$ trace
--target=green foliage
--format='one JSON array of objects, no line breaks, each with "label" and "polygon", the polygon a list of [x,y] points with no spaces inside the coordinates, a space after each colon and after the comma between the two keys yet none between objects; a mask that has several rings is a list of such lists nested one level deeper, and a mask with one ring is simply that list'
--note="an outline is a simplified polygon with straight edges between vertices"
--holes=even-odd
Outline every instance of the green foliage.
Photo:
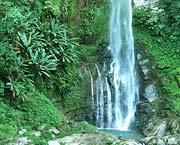
[{"label": "green foliage", "polygon": [[[178,0],[177,2],[170,0],[159,0],[156,5],[158,9],[156,10],[152,10],[151,8],[147,7],[145,7],[135,8],[134,11],[135,25],[139,25],[142,27],[144,27],[149,30],[149,31],[152,35],[159,36],[157,37],[157,41],[159,42],[163,41],[162,39],[164,38],[168,40],[170,39],[170,40],[175,42],[179,41],[180,32],[179,34],[180,27],[179,29],[180,21],[180,16],[176,14],[180,13],[180,3]],[[158,38],[159,37],[164,37],[162,38]]]},{"label": "green foliage", "polygon": [[28,131],[26,135],[29,137],[29,136],[33,137],[32,132],[30,135],[30,132],[34,130],[43,125],[46,125],[46,127],[42,132],[42,138],[37,142],[43,142],[45,137],[45,139],[50,139],[51,135],[48,130],[51,127],[59,127],[66,119],[54,106],[47,98],[47,97],[42,94],[39,93],[31,88],[27,94],[28,98],[26,102],[22,103],[16,102],[12,102],[16,104],[15,107],[10,107],[9,104],[5,104],[1,99],[0,104],[0,143],[8,141],[9,138],[14,139],[17,135],[19,130],[23,128],[27,129]]},{"label": "green foliage", "polygon": [[45,0],[44,11],[45,9],[46,13],[52,14],[58,18],[61,14],[61,8],[60,10],[61,6],[61,1],[63,0]]},{"label": "green foliage", "polygon": [[56,70],[58,63],[58,59],[57,59],[52,55],[46,53],[44,49],[38,48],[39,49],[35,49],[37,50],[33,52],[30,48],[29,51],[29,59],[24,61],[24,64],[23,65],[27,68],[30,73],[30,74],[34,74],[34,76],[41,76],[46,75],[44,76],[50,77],[50,71],[52,71]]},{"label": "green foliage", "polygon": [[173,48],[177,48],[175,50],[176,50],[180,47],[179,43],[176,43],[176,47],[174,43],[175,42],[167,41],[163,40],[161,43],[157,42],[156,37],[152,37],[148,32],[143,30],[139,27],[135,27],[135,42],[139,42],[143,44],[145,48],[149,48],[150,53],[149,54],[152,58],[153,56],[154,64],[156,65],[158,78],[161,80],[159,80],[160,92],[160,100],[157,105],[159,110],[166,110],[167,115],[171,116],[170,117],[174,116],[178,116],[180,108],[179,102],[180,96],[180,83],[179,79],[180,69],[180,65],[179,61],[180,57],[174,50]]},{"label": "green foliage", "polygon": [[[134,9],[134,16],[135,20],[134,22],[134,26],[138,27],[138,31],[135,36],[136,40],[137,39],[147,46],[146,47],[150,48],[150,53],[154,59],[156,65],[158,69],[158,75],[161,79],[160,80],[161,84],[159,84],[161,89],[161,99],[158,105],[160,109],[164,108],[168,114],[168,115],[173,116],[178,116],[180,108],[179,102],[180,96],[180,85],[178,77],[179,75],[179,70],[180,62],[179,64],[180,56],[179,54],[180,50],[180,40],[179,15],[177,15],[180,11],[180,4],[178,0],[177,2],[170,0],[159,0],[157,3],[158,10],[156,11],[143,7]],[[165,104],[167,105],[162,106],[161,103]],[[148,35],[148,33],[151,34],[152,35]],[[141,27],[141,31],[139,27]]]},{"label": "green foliage", "polygon": [[19,124],[20,118],[21,114],[18,112],[12,109],[11,111],[9,107],[9,106],[5,104],[1,99],[0,102],[0,144],[3,144],[2,140],[3,141],[4,141],[15,136],[16,136],[18,128],[17,130],[17,124]]},{"label": "green foliage", "polygon": [[28,101],[24,103],[20,106],[19,110],[20,108],[26,115],[25,114],[23,121],[24,119],[24,125],[27,125],[33,128],[36,128],[41,126],[44,124],[48,125],[49,126],[59,126],[60,123],[65,119],[61,113],[60,115],[60,113],[50,101],[44,95],[37,92],[29,92],[28,97],[29,95]]},{"label": "green foliage", "polygon": [[88,6],[81,9],[80,13],[81,17],[79,21],[78,31],[78,35],[81,39],[81,43],[88,45],[93,44],[97,44],[105,43],[107,42],[108,30],[109,15],[108,6],[106,2],[105,4],[100,6],[93,2],[92,5],[88,5]]},{"label": "green foliage", "polygon": [[72,122],[65,124],[62,125],[60,129],[61,134],[60,132],[59,137],[62,137],[74,134],[83,133],[90,133],[95,132],[95,127],[86,123],[87,122],[81,121],[83,122]]},{"label": "green foliage", "polygon": [[0,131],[0,144],[4,143],[2,142],[1,141],[5,140],[9,138],[11,138],[15,136],[16,136],[17,132],[17,128],[15,128],[12,124],[11,126],[8,122],[7,124],[0,124],[0,129],[1,133]]},{"label": "green foliage", "polygon": [[12,46],[12,45],[5,43],[1,42],[3,43],[0,43],[0,63],[1,61],[0,66],[1,70],[0,71],[2,75],[1,76],[2,79],[4,75],[5,78],[6,76],[7,75],[8,75],[12,73],[18,72],[18,68],[19,68],[18,64],[18,60],[16,56],[16,53],[11,50]]},{"label": "green foliage", "polygon": [[5,90],[4,86],[5,87],[3,82],[0,80],[0,96],[1,98],[4,94],[4,88]]},{"label": "green foliage", "polygon": [[6,85],[8,89],[9,87],[9,89],[12,93],[10,97],[11,97],[11,99],[15,98],[19,96],[21,96],[21,98],[23,101],[26,97],[25,92],[24,94],[25,88],[25,83],[20,81],[18,81],[19,77],[19,76],[16,78],[8,77],[8,83]]},{"label": "green foliage", "polygon": [[166,28],[167,30],[166,22],[167,24],[166,14],[164,12],[160,12],[152,11],[152,10],[145,7],[140,7],[142,8],[136,8],[133,13],[135,18],[134,17],[135,21],[135,25],[141,25],[139,26],[144,27],[148,29],[149,29],[149,31],[152,35],[160,37],[158,36],[164,36],[166,35],[165,30]]},{"label": "green foliage", "polygon": [[[79,51],[81,48],[86,49],[84,46],[80,48],[78,43],[79,39],[75,38],[76,34],[72,33],[72,30],[65,26],[66,25],[70,25],[74,28],[74,24],[78,24],[77,18],[79,13],[77,9],[78,5],[78,1],[64,0],[40,0],[36,1],[28,0],[21,0],[17,1],[7,0],[9,1],[1,0],[0,5],[0,16],[1,20],[0,37],[0,98],[0,139],[14,138],[17,137],[17,133],[20,129],[25,128],[28,130],[27,134],[33,138],[31,131],[46,123],[47,127],[42,133],[42,138],[40,139],[34,138],[33,141],[38,144],[46,144],[48,139],[51,139],[48,129],[53,126],[62,128],[62,135],[77,133],[87,133],[93,130],[87,124],[83,123],[67,124],[65,118],[55,107],[48,98],[56,97],[56,100],[59,96],[61,102],[57,105],[64,104],[63,100],[70,102],[69,105],[65,105],[68,109],[72,107],[80,107],[83,97],[83,95],[79,92],[81,91],[82,79],[79,75],[79,71],[76,65],[78,63]],[[79,36],[81,36],[80,43],[96,43],[96,45],[100,45],[106,42],[106,34],[101,32],[106,32],[106,25],[109,23],[103,23],[108,20],[104,16],[104,7],[107,14],[107,4],[103,1],[103,5],[98,1],[82,1],[82,8],[80,14],[81,19],[77,30],[80,30]],[[83,54],[80,56],[85,57],[89,52],[82,50]],[[97,47],[93,47],[93,55],[96,51]],[[65,25],[59,24],[61,22],[65,23]],[[10,104],[7,98],[9,98],[11,103]],[[75,106],[68,106],[73,104]],[[7,144],[3,142],[2,144]]]}]

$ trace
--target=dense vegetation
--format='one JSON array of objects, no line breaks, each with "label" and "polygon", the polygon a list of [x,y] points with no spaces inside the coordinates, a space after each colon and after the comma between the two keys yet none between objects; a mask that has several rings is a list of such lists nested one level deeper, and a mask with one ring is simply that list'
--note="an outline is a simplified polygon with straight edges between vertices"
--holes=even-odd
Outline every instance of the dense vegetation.
[{"label": "dense vegetation", "polygon": [[[9,1],[0,0],[0,17],[1,21],[0,36],[0,106],[0,144],[5,144],[8,139],[14,139],[18,136],[18,132],[23,128],[28,129],[27,135],[38,144],[42,144],[48,141],[51,137],[48,131],[51,126],[61,128],[61,137],[70,134],[77,132],[84,132],[93,130],[84,123],[76,124],[69,123],[62,112],[67,112],[72,109],[80,108],[83,103],[82,99],[88,95],[81,91],[83,85],[81,80],[85,77],[84,75],[79,73],[79,68],[83,65],[82,62],[91,63],[91,60],[87,59],[86,55],[90,55],[95,53],[98,46],[106,42],[106,34],[101,35],[104,29],[108,29],[104,22],[107,17],[102,17],[104,13],[103,9],[108,7],[104,1],[85,1],[77,0],[73,1],[67,0],[39,0],[35,1],[27,0],[7,0]],[[42,138],[37,140],[32,134],[32,131],[45,124],[46,127],[42,135]],[[55,106],[61,109],[60,113]],[[90,52],[87,52],[92,48],[94,49]],[[53,104],[52,100],[57,103]]]},{"label": "dense vegetation", "polygon": [[157,8],[147,7],[142,7],[134,9],[134,22],[135,34],[136,42],[140,42],[144,44],[144,48],[145,47],[149,48],[150,54],[154,59],[154,63],[156,64],[158,77],[160,80],[160,99],[158,105],[159,110],[166,110],[166,115],[170,117],[179,115],[180,105],[180,60],[180,26],[179,28],[180,22],[180,16],[177,14],[180,13],[180,1],[164,0],[159,0],[155,6]]}]

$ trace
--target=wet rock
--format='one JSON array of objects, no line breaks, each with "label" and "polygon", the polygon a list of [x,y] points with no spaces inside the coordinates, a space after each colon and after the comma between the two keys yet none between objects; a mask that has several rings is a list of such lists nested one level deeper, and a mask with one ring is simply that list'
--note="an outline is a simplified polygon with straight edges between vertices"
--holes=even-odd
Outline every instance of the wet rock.
[{"label": "wet rock", "polygon": [[145,59],[138,62],[140,63],[138,64],[143,65],[149,62],[149,59]]},{"label": "wet rock", "polygon": [[57,140],[60,144],[63,143],[61,144],[68,145],[103,145],[107,144],[116,145],[142,145],[142,144],[137,142],[137,141],[129,139],[123,139],[122,141],[122,137],[119,141],[115,136],[104,134],[96,134],[93,133],[89,134],[72,134],[74,135],[64,137]]},{"label": "wet rock", "polygon": [[148,66],[142,66],[141,69],[142,67],[142,71],[145,76],[146,78],[147,76],[147,75],[149,71],[150,70],[146,67]]},{"label": "wet rock", "polygon": [[66,145],[94,145],[92,144],[104,145],[105,143],[103,140],[103,138],[95,134],[72,134],[74,135],[64,137],[59,139],[58,138],[58,142]]},{"label": "wet rock", "polygon": [[118,145],[142,145],[142,144],[137,142],[134,140],[129,140],[121,142],[122,143]]},{"label": "wet rock", "polygon": [[157,145],[166,145],[164,141],[162,139],[158,139],[157,141]]},{"label": "wet rock", "polygon": [[153,136],[149,136],[151,137],[147,137],[140,140],[141,142],[146,144],[150,142],[151,142],[151,140],[155,137]]},{"label": "wet rock", "polygon": [[145,98],[147,98],[149,102],[152,102],[156,100],[157,98],[155,86],[152,84],[150,85],[148,85],[145,89],[145,95],[144,93]]},{"label": "wet rock", "polygon": [[180,118],[175,119],[171,124],[171,127],[172,133],[176,134],[174,133],[180,133]]},{"label": "wet rock", "polygon": [[178,143],[178,139],[177,139],[173,137],[171,138],[169,138],[167,142],[168,144],[169,145],[177,145]]},{"label": "wet rock", "polygon": [[165,135],[166,131],[167,123],[164,121],[161,125],[160,123],[159,129],[157,133],[157,137],[161,138]]},{"label": "wet rock", "polygon": [[136,57],[139,61],[142,57],[142,56],[139,52],[136,56]]}]

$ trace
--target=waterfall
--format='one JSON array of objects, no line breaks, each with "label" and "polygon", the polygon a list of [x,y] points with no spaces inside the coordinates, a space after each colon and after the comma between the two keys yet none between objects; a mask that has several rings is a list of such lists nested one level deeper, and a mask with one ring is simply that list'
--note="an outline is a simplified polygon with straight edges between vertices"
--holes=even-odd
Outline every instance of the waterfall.
[{"label": "waterfall", "polygon": [[132,15],[131,0],[111,0],[111,8],[110,31],[110,42],[109,46],[111,50],[112,54],[113,60],[111,64],[111,70],[109,71],[113,72],[113,82],[115,90],[115,100],[114,109],[115,113],[114,120],[114,126],[112,127],[122,130],[128,130],[131,122],[134,116],[136,109],[136,104],[137,104],[139,100],[138,91],[139,93],[138,87],[136,82],[137,82],[135,74],[135,68],[134,47],[134,43],[132,29]]},{"label": "waterfall", "polygon": [[95,65],[97,73],[96,88],[96,101],[94,101],[95,105],[96,126],[99,128],[112,128],[122,130],[129,130],[130,125],[133,119],[136,110],[136,106],[139,101],[139,87],[137,81],[135,66],[134,48],[134,44],[132,28],[132,15],[131,0],[111,0],[110,3],[111,7],[110,30],[110,37],[108,49],[112,54],[112,58],[111,63],[104,63],[104,65],[101,69],[97,64]]},{"label": "waterfall", "polygon": [[94,114],[93,116],[95,107],[94,93],[94,80],[91,72],[90,69],[88,69],[88,73],[90,78],[91,84],[91,108],[90,119],[93,123],[93,118]]}]

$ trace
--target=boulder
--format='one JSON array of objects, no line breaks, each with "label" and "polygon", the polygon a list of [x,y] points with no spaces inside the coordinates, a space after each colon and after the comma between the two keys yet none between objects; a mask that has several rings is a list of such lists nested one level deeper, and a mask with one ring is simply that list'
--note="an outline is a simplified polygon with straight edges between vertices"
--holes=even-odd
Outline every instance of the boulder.
[{"label": "boulder", "polygon": [[172,133],[177,134],[175,133],[180,133],[180,118],[176,118],[178,119],[173,120],[170,126],[171,126]]},{"label": "boulder", "polygon": [[51,133],[56,135],[59,134],[60,131],[58,130],[54,127],[53,127],[49,129],[49,133],[50,131]]},{"label": "boulder", "polygon": [[178,145],[178,141],[180,140],[176,139],[178,138],[173,137],[169,138],[167,142],[168,144],[169,145]]},{"label": "boulder", "polygon": [[8,143],[7,145],[26,145],[30,144],[31,140],[30,140],[26,137],[22,137],[16,140],[16,141],[12,143]]},{"label": "boulder", "polygon": [[149,71],[148,67],[146,66],[142,66],[141,68],[144,75],[145,75],[145,80]]},{"label": "boulder", "polygon": [[33,135],[37,137],[41,136],[41,132],[39,131],[33,131]]},{"label": "boulder", "polygon": [[55,141],[51,140],[53,141],[48,141],[48,145],[59,145],[61,144],[57,141]]},{"label": "boulder", "polygon": [[166,145],[164,141],[162,139],[158,139],[157,141],[157,145]]},{"label": "boulder", "polygon": [[143,65],[149,62],[149,59],[146,58],[146,59],[139,61],[139,64],[142,65]]},{"label": "boulder", "polygon": [[27,130],[26,129],[22,129],[19,131],[19,135],[23,135]]},{"label": "boulder", "polygon": [[139,61],[142,57],[142,56],[139,52],[136,56],[136,57]]},{"label": "boulder", "polygon": [[155,86],[152,84],[148,85],[145,89],[145,95],[144,93],[145,98],[147,98],[149,102],[152,102],[156,100],[157,98]]},{"label": "boulder", "polygon": [[163,121],[158,128],[157,135],[157,137],[161,138],[165,135],[167,126],[167,122],[165,121]]}]

